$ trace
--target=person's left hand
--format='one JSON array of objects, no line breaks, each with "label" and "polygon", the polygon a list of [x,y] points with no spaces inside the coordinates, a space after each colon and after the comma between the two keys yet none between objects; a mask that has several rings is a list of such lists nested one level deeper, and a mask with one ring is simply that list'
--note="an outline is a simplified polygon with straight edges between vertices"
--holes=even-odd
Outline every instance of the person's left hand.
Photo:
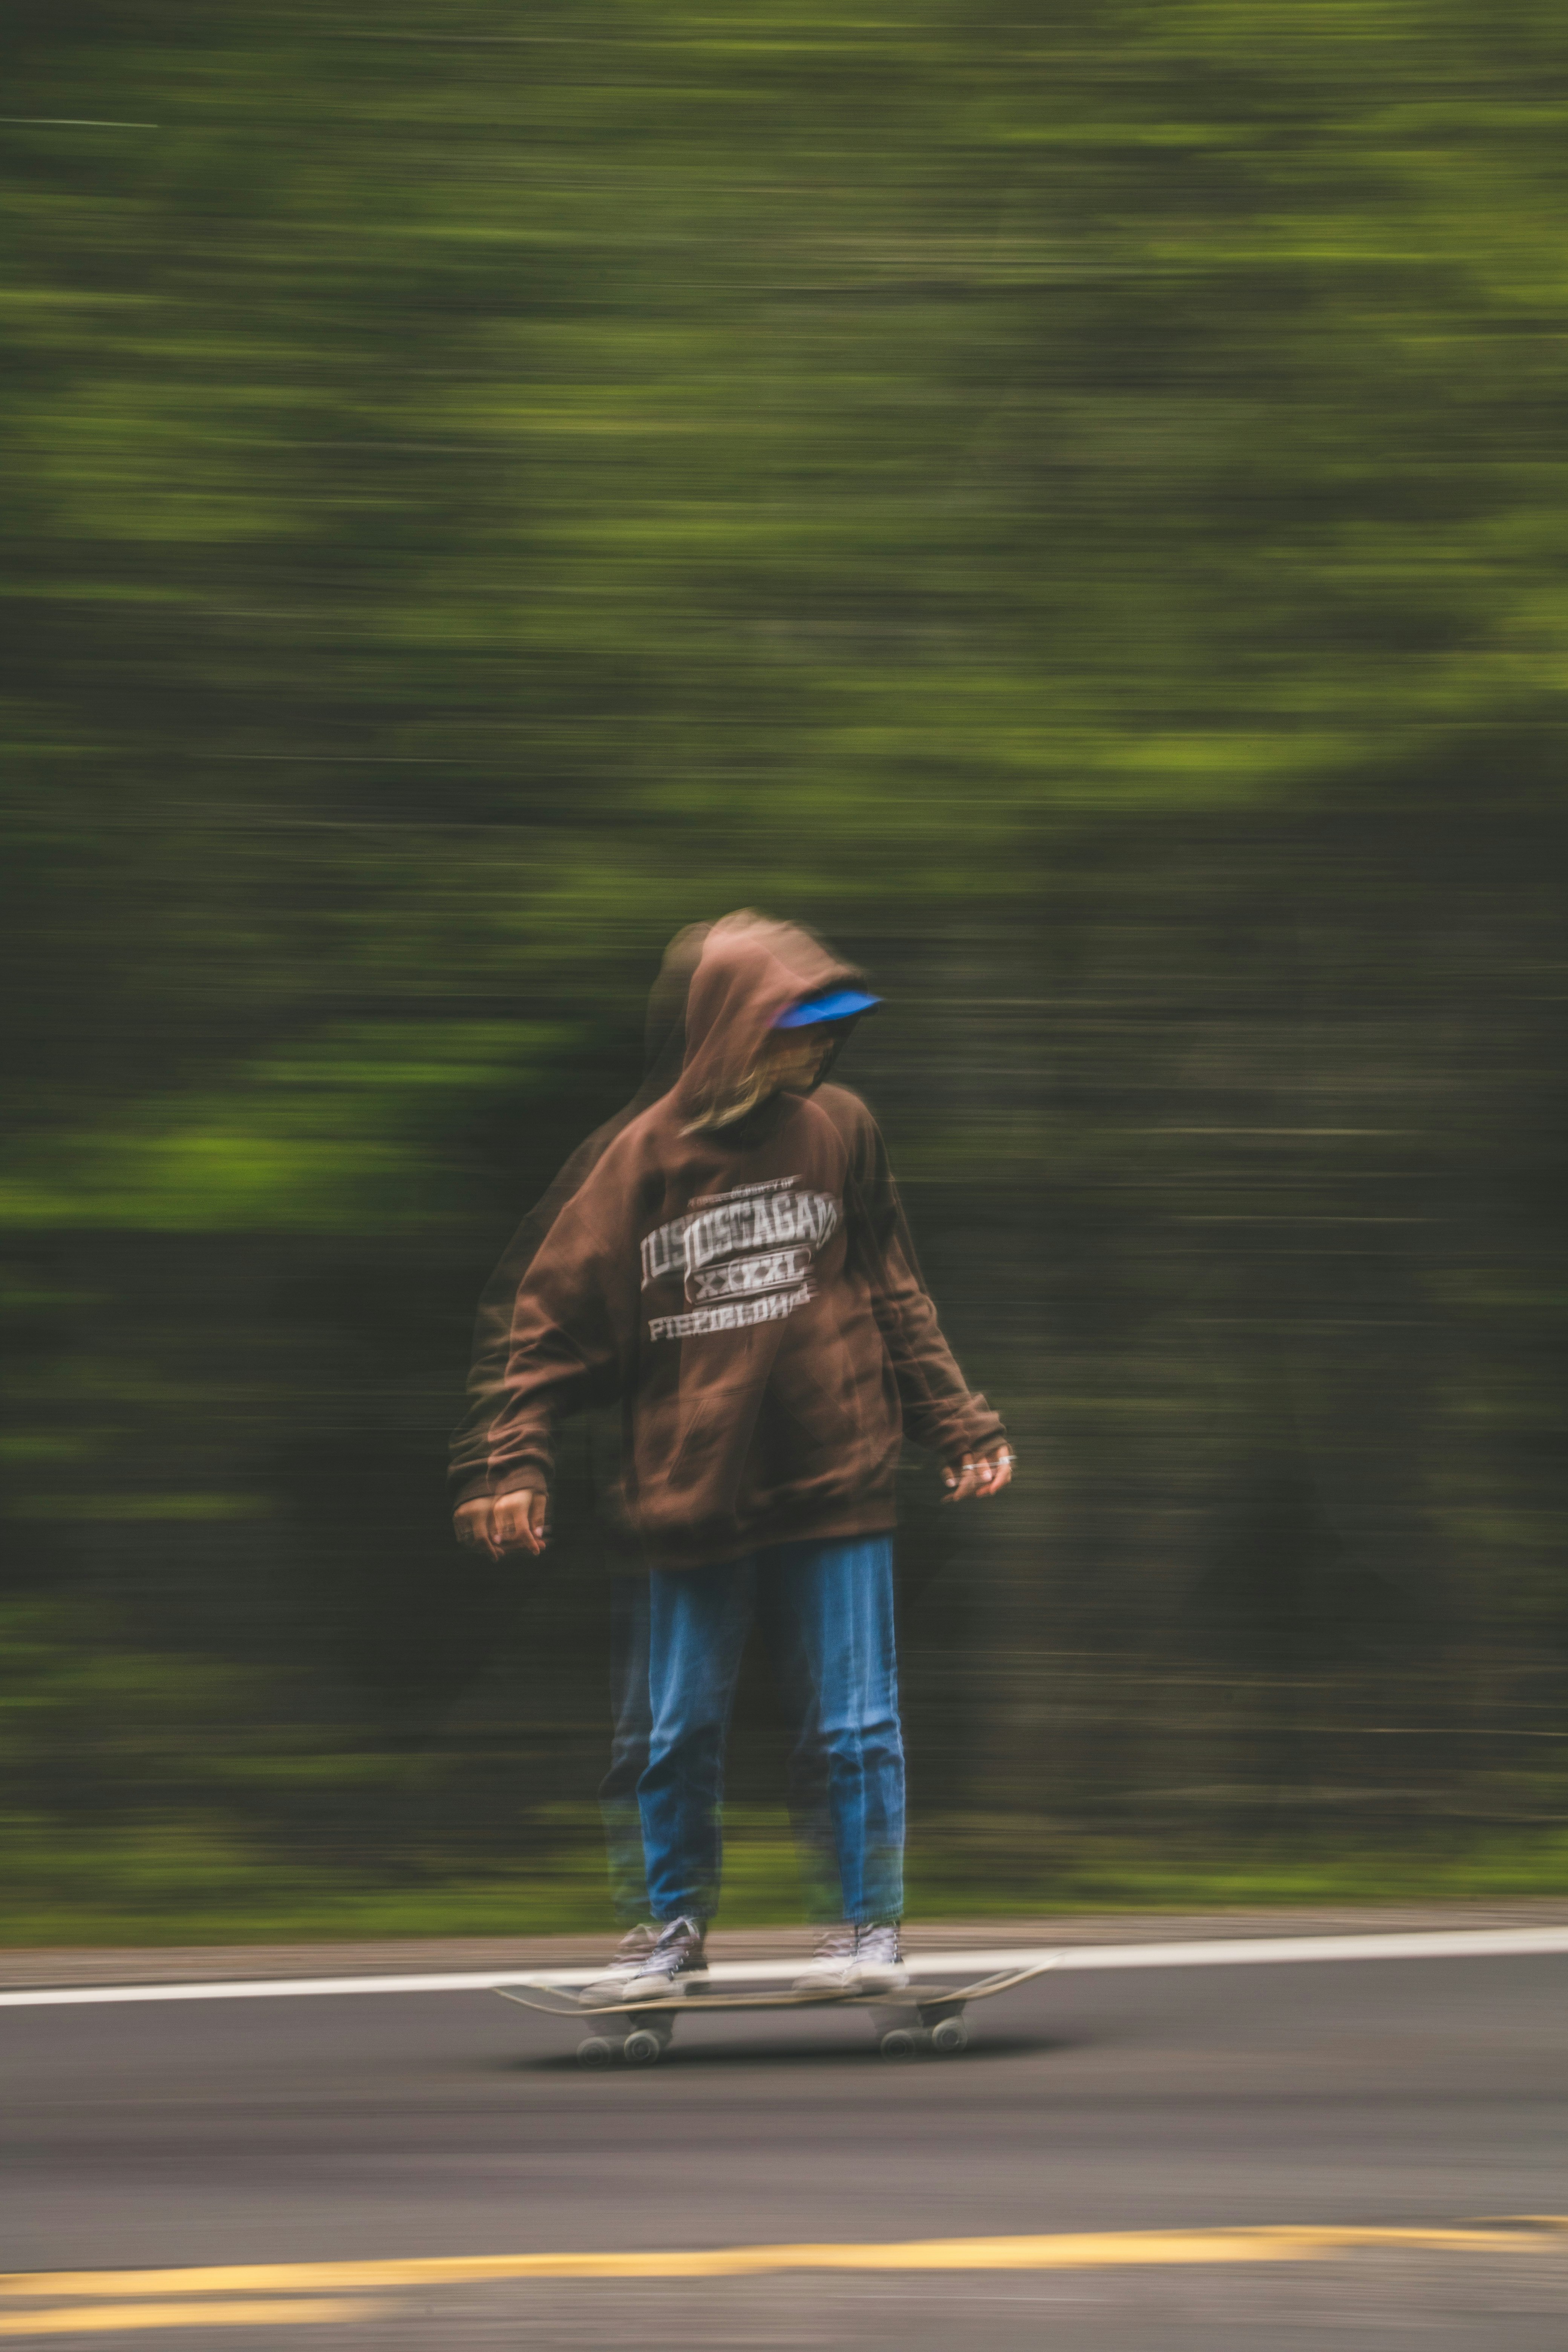
[{"label": "person's left hand", "polygon": [[1000,1440],[980,1453],[965,1452],[957,1464],[945,1465],[942,1474],[946,1502],[961,1502],[974,1496],[992,1498],[1011,1483],[1015,1457],[1006,1440]]},{"label": "person's left hand", "polygon": [[495,1500],[489,1529],[492,1544],[501,1551],[521,1550],[536,1557],[542,1553],[547,1544],[548,1494],[542,1479],[531,1474],[530,1483],[510,1490]]}]

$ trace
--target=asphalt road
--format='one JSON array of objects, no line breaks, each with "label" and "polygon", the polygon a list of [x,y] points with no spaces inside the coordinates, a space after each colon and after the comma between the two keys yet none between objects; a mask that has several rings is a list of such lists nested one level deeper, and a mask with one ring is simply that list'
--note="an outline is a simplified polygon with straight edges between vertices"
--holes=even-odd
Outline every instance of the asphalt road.
[{"label": "asphalt road", "polygon": [[[1547,1957],[1175,1969],[1046,1978],[974,2011],[968,2054],[889,2066],[856,2013],[694,2018],[658,2068],[589,2076],[573,2061],[574,2028],[478,1992],[0,2011],[0,2260],[11,2273],[548,2253],[1342,2224],[1442,2229],[1482,2217],[1568,2215],[1568,1958]],[[251,2280],[199,2322],[200,2301],[174,2311],[80,2279],[28,2305],[0,2298],[0,2336],[60,2342],[90,2308],[96,2341],[126,2330],[138,2346],[453,2347],[1055,2347],[1059,2351],[1351,2351],[1387,2337],[1488,2352],[1562,2352],[1568,2344],[1568,2233],[1526,2229],[1478,2250],[1386,2240],[1282,2262],[1223,2257],[1037,2269],[769,2273],[756,2277],[377,2284],[335,2303],[308,2282]]]}]

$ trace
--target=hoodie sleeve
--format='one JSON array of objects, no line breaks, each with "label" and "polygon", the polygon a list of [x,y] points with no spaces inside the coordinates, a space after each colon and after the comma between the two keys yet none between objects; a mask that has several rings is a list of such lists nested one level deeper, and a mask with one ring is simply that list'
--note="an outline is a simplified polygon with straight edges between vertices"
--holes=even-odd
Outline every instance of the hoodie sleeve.
[{"label": "hoodie sleeve", "polygon": [[623,1232],[625,1200],[613,1182],[604,1181],[604,1161],[555,1218],[518,1286],[511,1313],[505,1370],[488,1433],[487,1473],[489,1490],[499,1496],[552,1472],[552,1426],[563,1416],[614,1399],[625,1382],[623,1335],[635,1328],[630,1286],[637,1251]]},{"label": "hoodie sleeve", "polygon": [[510,1346],[512,1322],[520,1284],[563,1206],[574,1196],[604,1149],[609,1129],[598,1131],[577,1148],[540,1201],[522,1220],[485,1286],[476,1316],[466,1410],[450,1440],[447,1481],[452,1508],[489,1491],[489,1429],[501,1402]]},{"label": "hoodie sleeve", "polygon": [[868,1113],[859,1105],[862,1127],[854,1150],[854,1214],[875,1315],[894,1370],[908,1437],[949,1462],[1005,1438],[1005,1424],[980,1392],[970,1391],[940,1327],[936,1307],[923,1281],[881,1134]]},{"label": "hoodie sleeve", "polygon": [[466,1410],[449,1442],[447,1484],[452,1509],[473,1497],[490,1492],[489,1445],[491,1426],[502,1403],[519,1291],[535,1257],[565,1205],[575,1196],[605,1152],[641,1107],[639,1097],[584,1140],[563,1166],[544,1194],[521,1223],[487,1284],[476,1315]]}]

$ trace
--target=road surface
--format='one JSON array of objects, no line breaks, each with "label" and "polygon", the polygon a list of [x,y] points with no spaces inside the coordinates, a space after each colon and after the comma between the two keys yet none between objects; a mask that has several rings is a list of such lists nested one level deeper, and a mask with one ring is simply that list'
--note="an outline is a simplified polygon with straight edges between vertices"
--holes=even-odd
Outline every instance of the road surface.
[{"label": "road surface", "polygon": [[[1354,2352],[1384,2341],[1467,2352],[1563,2352],[1567,2333],[1568,2205],[1568,1956],[1544,1955],[1049,1975],[973,2012],[968,2054],[887,2065],[858,2014],[736,2015],[689,2021],[659,2067],[588,2076],[573,2061],[574,2029],[478,1990],[0,2010],[0,2340],[358,2351],[534,2347],[783,2352],[854,2345],[871,2352],[1051,2346],[1053,2352]],[[592,2275],[541,2276],[510,2257],[631,2256]],[[674,2276],[637,2275],[650,2255],[689,2257]]]}]

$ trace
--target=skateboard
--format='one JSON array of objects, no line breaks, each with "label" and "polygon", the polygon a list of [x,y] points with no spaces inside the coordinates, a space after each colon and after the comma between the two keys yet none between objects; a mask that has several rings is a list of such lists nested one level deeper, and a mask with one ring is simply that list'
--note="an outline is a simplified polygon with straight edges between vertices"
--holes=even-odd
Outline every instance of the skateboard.
[{"label": "skateboard", "polygon": [[772,1987],[726,1990],[723,1963],[716,1966],[706,1988],[691,1982],[684,1993],[658,2001],[585,2007],[563,1986],[525,1978],[493,1988],[502,1998],[543,2013],[594,2023],[597,2029],[578,2043],[576,2056],[584,2068],[603,2069],[619,2061],[638,2067],[655,2064],[668,2049],[679,2020],[714,2012],[852,2008],[867,2011],[883,2058],[899,2062],[924,2053],[952,2057],[966,2049],[970,2036],[964,2012],[968,2004],[1016,1988],[1057,1965],[1054,1958],[999,1970],[967,1982],[910,1982],[895,1990],[862,1993]]}]

